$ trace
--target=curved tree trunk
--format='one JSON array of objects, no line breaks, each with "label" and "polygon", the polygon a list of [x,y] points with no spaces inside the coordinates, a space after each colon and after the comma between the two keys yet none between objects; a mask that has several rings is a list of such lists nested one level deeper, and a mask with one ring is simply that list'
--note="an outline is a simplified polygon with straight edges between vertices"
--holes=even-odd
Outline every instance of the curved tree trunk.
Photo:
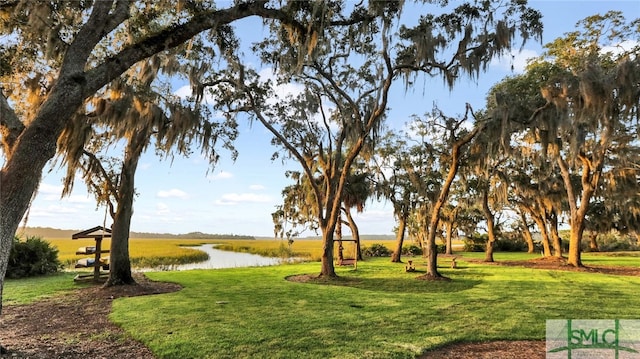
[{"label": "curved tree trunk", "polygon": [[429,223],[427,244],[428,248],[428,256],[427,275],[433,277],[441,277],[437,270],[437,247],[435,241],[436,234],[439,222],[441,209],[448,199],[450,188],[454,180],[460,165],[460,149],[472,140],[478,133],[484,129],[484,125],[480,125],[463,137],[452,144],[451,161],[447,177],[442,187],[438,198],[433,207]]},{"label": "curved tree trunk", "polygon": [[[581,157],[583,164],[581,180],[582,188],[582,193],[579,199],[579,208],[578,205],[578,197],[573,187],[569,170],[567,163],[560,157],[558,157],[558,163],[565,186],[570,209],[571,221],[571,231],[569,245],[569,251],[567,261],[568,264],[578,267],[582,267],[581,256],[581,242],[585,226],[584,222],[591,198],[599,181],[600,176],[602,169],[602,160],[590,161],[585,158]],[[605,152],[606,147],[602,146]]]},{"label": "curved tree trunk", "polygon": [[135,175],[139,159],[144,148],[148,142],[147,131],[140,130],[132,137],[128,141],[121,172],[118,193],[117,208],[112,228],[112,232],[110,254],[110,270],[108,279],[104,286],[125,285],[136,283],[132,276],[129,254],[129,237],[131,220],[133,213],[133,202],[135,194]]},{"label": "curved tree trunk", "polygon": [[356,256],[357,260],[363,260],[361,249],[360,240],[359,230],[357,225],[353,218],[351,212],[349,207],[345,208],[345,213],[347,217],[347,221],[350,228],[352,234],[352,238],[354,239],[356,247]]},{"label": "curved tree trunk", "polygon": [[543,256],[547,257],[551,256],[551,247],[549,238],[549,234],[547,228],[544,218],[538,213],[534,212],[530,212],[532,218],[540,231],[541,235],[541,240],[543,248]]},{"label": "curved tree trunk", "polygon": [[482,207],[487,223],[488,240],[486,244],[485,257],[484,262],[494,262],[493,254],[494,250],[495,236],[494,229],[495,225],[493,213],[491,211],[488,204],[488,188],[483,193]]},{"label": "curved tree trunk", "polygon": [[7,143],[9,133],[3,133],[2,141],[5,148],[5,162],[0,174],[0,314],[2,307],[2,293],[9,255],[17,229],[30,203],[36,192],[41,179],[42,172],[47,162],[55,155],[57,139],[62,131],[65,123],[83,102],[82,85],[76,78],[62,74],[39,110],[36,116],[25,129],[6,101],[4,94],[0,94],[3,115],[8,115],[3,121],[13,120],[16,126],[10,136],[20,139],[11,143]]},{"label": "curved tree trunk", "polygon": [[598,232],[596,231],[592,231],[590,236],[589,239],[589,245],[590,251],[594,252],[598,252],[599,250],[598,241],[597,243]]},{"label": "curved tree trunk", "polygon": [[562,257],[563,252],[562,248],[561,239],[558,232],[558,221],[556,212],[553,210],[546,216],[549,220],[549,228],[554,249],[554,256],[559,258]]},{"label": "curved tree trunk", "polygon": [[535,247],[533,241],[533,237],[530,230],[529,231],[529,227],[525,213],[522,210],[518,211],[523,225],[523,236],[528,247],[528,253],[533,253],[535,249]]},{"label": "curved tree trunk", "polygon": [[321,257],[321,268],[320,277],[337,277],[335,271],[333,254],[334,246],[333,231],[329,231],[323,230],[323,253]]},{"label": "curved tree trunk", "polygon": [[401,258],[402,248],[406,230],[406,216],[401,214],[398,218],[398,229],[396,235],[396,243],[395,250],[392,255],[391,262],[398,263],[402,263]]},{"label": "curved tree trunk", "polygon": [[437,230],[438,220],[437,216],[434,220],[433,216],[429,224],[428,237],[426,242],[427,256],[427,276],[432,277],[441,277],[441,276],[437,269],[437,247],[435,241],[436,234]]},{"label": "curved tree trunk", "polygon": [[341,209],[336,202],[332,216],[331,213],[328,217],[320,219],[320,226],[323,236],[323,252],[321,258],[321,269],[319,277],[333,278],[337,277],[334,264],[334,235]]}]

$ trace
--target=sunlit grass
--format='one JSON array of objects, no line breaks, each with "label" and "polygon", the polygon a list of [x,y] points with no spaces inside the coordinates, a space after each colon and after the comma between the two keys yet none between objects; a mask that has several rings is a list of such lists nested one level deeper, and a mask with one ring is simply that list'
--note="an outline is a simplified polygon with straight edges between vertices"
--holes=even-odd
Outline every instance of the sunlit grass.
[{"label": "sunlit grass", "polygon": [[62,272],[51,275],[17,280],[13,279],[6,279],[4,285],[2,305],[10,305],[27,304],[50,297],[85,286],[84,284],[76,284],[73,280],[75,273],[67,272]]},{"label": "sunlit grass", "polygon": [[[181,283],[185,289],[169,294],[115,300],[111,318],[131,335],[150,347],[158,358],[363,358],[410,358],[436,347],[460,341],[544,339],[545,320],[567,318],[636,319],[640,316],[639,277],[607,275],[594,273],[535,269],[516,266],[502,266],[466,261],[465,258],[483,258],[483,253],[462,253],[457,270],[448,267],[449,258],[440,257],[440,272],[453,280],[432,282],[415,279],[427,270],[423,259],[415,257],[418,273],[406,273],[403,264],[390,263],[389,258],[370,258],[360,263],[356,271],[351,267],[336,267],[341,281],[319,283],[296,283],[285,280],[289,275],[319,273],[320,265],[316,262],[264,267],[146,273],[151,279]],[[19,304],[62,294],[74,288],[71,272],[48,277],[6,281],[4,305]],[[585,264],[626,265],[640,267],[640,256],[612,256],[584,253]],[[497,252],[496,260],[521,260],[540,257],[536,254]],[[318,240],[299,241],[293,244],[310,250],[321,247]],[[281,245],[281,241],[261,241],[234,242],[265,247]],[[181,240],[173,244],[173,250],[186,242]],[[140,242],[154,244],[155,239]]]},{"label": "sunlit grass", "polygon": [[[181,264],[197,262],[206,260],[209,257],[203,252],[188,247],[195,246],[205,243],[218,243],[217,241],[180,239],[140,239],[132,238],[129,242],[130,259],[133,267],[154,267],[160,265],[166,265]],[[66,268],[73,268],[77,260],[86,257],[91,257],[91,255],[75,255],[76,252],[79,247],[90,246],[94,246],[96,242],[92,239],[84,239],[72,240],[68,238],[63,239],[59,238],[47,238],[46,240],[59,249],[59,258]],[[108,250],[110,246],[110,240],[106,239],[102,241],[102,248]],[[104,257],[110,254],[103,254]]]},{"label": "sunlit grass", "polygon": [[546,319],[576,318],[612,318],[627,319],[640,317],[640,298],[637,294],[640,278],[564,271],[553,271],[519,267],[463,262],[458,269],[441,268],[442,273],[451,278],[452,282],[415,280],[420,273],[406,273],[402,264],[390,263],[387,257],[364,261],[355,272],[352,268],[336,268],[343,280],[321,284],[288,282],[284,279],[290,275],[319,272],[319,263],[309,263],[271,267],[148,273],[152,279],[177,282],[185,287],[182,291],[165,295],[119,299],[115,301],[111,318],[130,334],[150,347],[159,358],[413,358],[426,350],[457,341],[544,339]]}]

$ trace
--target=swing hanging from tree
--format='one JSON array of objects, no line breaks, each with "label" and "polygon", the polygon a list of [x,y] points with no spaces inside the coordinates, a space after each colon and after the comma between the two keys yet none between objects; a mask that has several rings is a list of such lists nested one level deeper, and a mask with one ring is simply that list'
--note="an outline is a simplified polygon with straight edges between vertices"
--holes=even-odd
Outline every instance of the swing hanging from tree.
[{"label": "swing hanging from tree", "polygon": [[[337,239],[338,245],[337,266],[347,266],[351,265],[354,266],[354,269],[357,269],[357,261],[358,257],[357,248],[357,240],[353,239]],[[343,242],[354,242],[354,253],[353,258],[344,258],[344,249]]]}]

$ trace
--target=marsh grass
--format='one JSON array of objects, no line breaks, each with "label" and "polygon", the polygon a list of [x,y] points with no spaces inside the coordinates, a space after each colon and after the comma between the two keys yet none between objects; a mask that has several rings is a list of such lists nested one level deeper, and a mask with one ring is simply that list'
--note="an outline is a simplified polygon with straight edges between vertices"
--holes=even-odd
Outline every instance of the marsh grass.
[{"label": "marsh grass", "polygon": [[[139,239],[133,238],[129,240],[130,258],[132,267],[137,268],[149,268],[161,265],[170,265],[192,263],[207,260],[208,258],[207,254],[201,251],[196,250],[189,247],[209,243],[220,243],[220,241],[188,239]],[[65,238],[47,238],[46,240],[58,248],[60,260],[66,268],[73,268],[77,260],[92,255],[75,255],[76,251],[80,247],[95,245],[95,241],[90,239],[83,239],[73,240]],[[110,245],[110,239],[105,239],[102,243],[103,249],[109,249]]]},{"label": "marsh grass", "polygon": [[[285,240],[275,240],[235,240],[221,241],[217,249],[255,254],[269,257],[286,258],[303,258],[310,261],[320,261],[322,254],[322,243],[320,239],[295,239],[290,248]],[[394,248],[395,241],[389,240],[361,240],[361,247],[371,246],[373,244],[381,244],[390,249]],[[355,245],[351,242],[343,242],[344,252],[345,257],[350,258],[354,257],[355,253]]]},{"label": "marsh grass", "polygon": [[[231,239],[227,240],[175,239],[149,239],[131,238],[129,244],[131,265],[135,268],[152,268],[164,265],[172,265],[192,263],[207,260],[207,255],[203,252],[188,247],[204,244],[218,244],[217,248],[223,250],[256,254],[268,257],[285,258],[301,258],[312,261],[319,261],[322,254],[322,244],[320,239],[298,239],[289,247],[285,240],[243,240]],[[66,268],[73,268],[77,260],[88,256],[75,254],[79,247],[96,245],[93,239],[84,239],[72,240],[68,238],[46,238],[46,240],[59,249],[59,259]],[[388,248],[393,248],[394,241],[363,240],[361,246],[369,246],[375,243],[383,244]],[[355,249],[353,242],[344,242],[345,252],[345,257],[353,257]],[[110,245],[110,239],[105,239],[102,243],[103,249],[108,249]]]},{"label": "marsh grass", "polygon": [[[447,268],[444,258],[440,272],[451,278],[451,282],[415,280],[422,273],[405,273],[403,264],[390,263],[387,257],[364,261],[355,272],[351,267],[336,268],[342,280],[303,283],[287,281],[286,277],[303,273],[314,274],[320,271],[317,262],[256,268],[242,268],[210,271],[158,272],[148,274],[152,279],[177,282],[185,287],[179,292],[164,295],[117,299],[110,318],[129,333],[149,346],[159,358],[412,358],[428,349],[459,341],[544,339],[545,319],[576,318],[608,318],[635,319],[640,317],[640,278],[577,272],[555,271],[467,262],[462,258],[458,269]],[[640,258],[635,257],[635,265],[640,266]]]}]

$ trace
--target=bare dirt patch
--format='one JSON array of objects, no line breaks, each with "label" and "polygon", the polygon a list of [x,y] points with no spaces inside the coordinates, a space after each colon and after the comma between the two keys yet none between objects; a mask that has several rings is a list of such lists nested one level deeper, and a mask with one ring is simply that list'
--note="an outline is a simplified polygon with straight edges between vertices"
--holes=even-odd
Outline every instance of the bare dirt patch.
[{"label": "bare dirt patch", "polygon": [[151,281],[140,274],[135,274],[137,285],[132,285],[103,288],[99,286],[79,289],[66,295],[40,301],[27,305],[5,306],[0,320],[0,343],[8,349],[8,353],[1,354],[0,358],[27,358],[31,359],[76,358],[101,358],[150,359],[155,357],[147,347],[131,338],[120,328],[109,321],[108,316],[111,310],[112,300],[121,297],[156,294],[176,291],[182,288],[177,284]]},{"label": "bare dirt patch", "polygon": [[[567,264],[567,259],[563,257],[541,257],[533,259],[518,261],[500,261],[491,263],[483,262],[486,264],[490,264],[512,266],[520,266],[529,268],[533,268],[549,270],[559,270],[597,273],[615,275],[640,276],[640,267],[616,266],[590,265],[581,267],[577,267]],[[482,260],[463,258],[464,260],[471,262],[482,262]]]},{"label": "bare dirt patch", "polygon": [[545,358],[545,341],[524,341],[495,341],[475,343],[458,343],[446,346],[426,353],[419,357],[419,359],[429,359],[433,358],[442,359],[520,359],[524,358],[531,359]]}]

